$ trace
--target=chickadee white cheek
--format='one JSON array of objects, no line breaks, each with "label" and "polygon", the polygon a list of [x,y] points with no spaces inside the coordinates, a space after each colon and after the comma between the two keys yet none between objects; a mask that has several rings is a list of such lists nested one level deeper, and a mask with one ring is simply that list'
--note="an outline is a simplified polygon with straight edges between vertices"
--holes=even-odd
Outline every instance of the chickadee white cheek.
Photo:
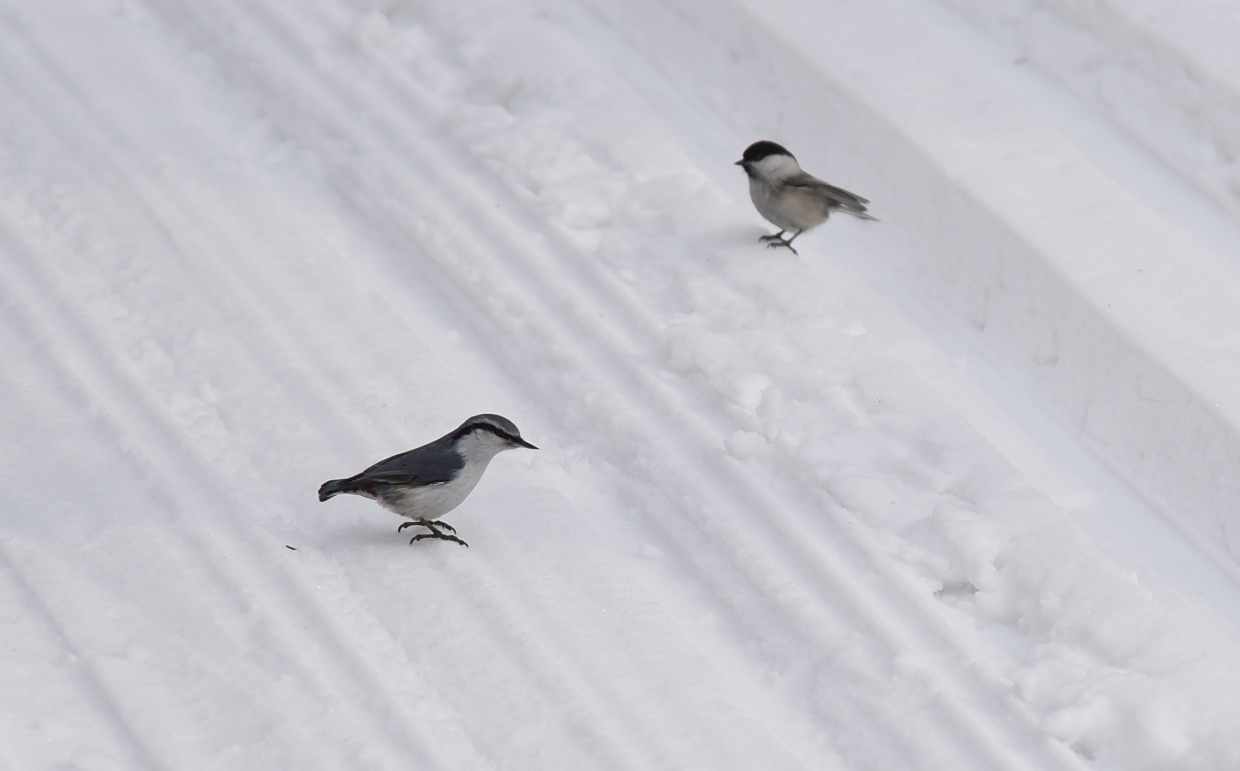
[{"label": "chickadee white cheek", "polygon": [[752,164],[756,173],[770,180],[779,180],[786,179],[799,173],[801,169],[794,157],[787,155],[771,155]]}]

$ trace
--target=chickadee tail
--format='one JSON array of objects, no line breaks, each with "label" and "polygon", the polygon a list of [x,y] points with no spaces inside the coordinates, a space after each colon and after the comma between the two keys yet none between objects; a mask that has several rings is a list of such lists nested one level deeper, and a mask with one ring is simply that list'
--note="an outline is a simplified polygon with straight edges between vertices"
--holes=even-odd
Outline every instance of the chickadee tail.
[{"label": "chickadee tail", "polygon": [[847,208],[843,208],[840,210],[862,220],[879,221],[878,218],[874,217],[863,211],[857,211]]},{"label": "chickadee tail", "polygon": [[350,492],[354,489],[351,484],[352,480],[343,479],[339,480],[331,480],[326,482],[319,488],[318,495],[320,502],[326,501],[338,494]]}]

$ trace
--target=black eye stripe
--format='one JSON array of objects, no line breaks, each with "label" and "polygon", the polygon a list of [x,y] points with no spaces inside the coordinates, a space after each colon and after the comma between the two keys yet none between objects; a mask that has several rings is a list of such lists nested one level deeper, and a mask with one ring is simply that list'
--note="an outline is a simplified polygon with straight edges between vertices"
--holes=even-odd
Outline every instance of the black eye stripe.
[{"label": "black eye stripe", "polygon": [[521,438],[508,433],[502,429],[489,423],[474,423],[464,427],[459,431],[458,436],[462,437],[467,434],[477,430],[485,430],[509,442],[517,442]]}]

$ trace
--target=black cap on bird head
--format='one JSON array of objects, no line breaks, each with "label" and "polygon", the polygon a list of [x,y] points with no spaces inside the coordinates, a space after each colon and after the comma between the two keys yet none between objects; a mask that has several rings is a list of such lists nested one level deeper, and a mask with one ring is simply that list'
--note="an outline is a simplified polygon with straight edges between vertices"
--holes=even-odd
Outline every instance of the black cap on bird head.
[{"label": "black cap on bird head", "polygon": [[786,148],[774,142],[766,140],[762,140],[752,144],[745,150],[741,160],[737,161],[735,165],[743,165],[755,163],[773,155],[785,155],[796,159]]}]

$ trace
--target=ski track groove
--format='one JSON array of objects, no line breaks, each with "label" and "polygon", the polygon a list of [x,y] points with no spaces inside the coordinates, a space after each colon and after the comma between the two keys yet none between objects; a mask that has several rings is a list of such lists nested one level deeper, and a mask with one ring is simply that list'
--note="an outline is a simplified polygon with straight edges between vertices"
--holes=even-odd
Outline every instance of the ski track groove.
[{"label": "ski track groove", "polygon": [[[890,645],[889,651],[893,656],[912,640],[925,639],[917,633],[899,633],[898,613],[889,614],[886,619],[877,619],[871,609],[880,606],[876,597],[858,597],[849,614],[868,622]],[[826,554],[796,554],[801,560],[800,570],[807,570],[821,582],[826,581],[818,598],[841,595],[833,590],[849,588],[864,596],[864,587],[846,580],[840,571],[814,566],[830,566],[843,562],[842,555],[833,550]],[[682,400],[677,404],[668,404],[676,395],[657,381],[645,378],[644,382],[629,382],[629,386],[654,395],[645,402],[647,407],[656,406],[660,408],[662,425],[669,425],[677,417],[694,414]],[[951,631],[939,616],[925,612],[924,607],[908,595],[908,590],[897,580],[888,575],[893,588],[904,589],[905,598],[914,600],[908,610],[920,611],[923,619],[935,635],[958,650],[962,645],[951,637]],[[761,495],[759,485],[752,482],[744,489],[734,489],[733,494],[750,499],[750,510],[771,513],[785,510],[784,502],[774,497]],[[488,253],[502,253],[507,245],[510,252],[520,255],[529,263],[535,263],[534,255],[528,250],[511,248],[513,243],[520,244],[520,236],[507,226],[504,232],[496,234],[490,244],[491,250],[481,249],[475,255],[478,260]],[[463,179],[446,164],[434,164],[436,152],[413,152],[406,160],[420,159],[432,167],[427,178],[440,182],[460,183]],[[709,446],[718,435],[700,419],[696,425],[684,427],[699,440],[691,443],[685,441],[679,449],[684,457],[690,457],[695,447]],[[388,99],[372,98],[365,103],[366,113],[372,116],[382,115],[382,105],[398,103],[399,95],[406,94],[406,102],[414,102],[410,89],[405,88],[395,94],[385,93]],[[821,539],[806,538],[807,531],[792,532],[789,523],[779,522],[784,527],[777,542],[784,545],[813,543],[825,547]],[[608,330],[595,328],[590,338],[607,340],[640,338],[644,333],[649,334],[648,329],[628,330],[629,334],[607,334]],[[623,352],[614,351],[610,357],[611,361],[595,362],[605,365],[606,369],[624,376],[633,371],[623,366]],[[572,297],[583,297],[587,293],[579,286],[568,290],[568,296],[560,300],[566,322],[572,319]],[[548,274],[535,264],[525,271],[524,280],[536,286],[540,283],[546,284]],[[581,262],[564,253],[570,249],[566,244],[558,244],[559,248],[552,253],[561,260],[559,267],[574,267]],[[948,702],[945,706],[956,713],[952,716],[963,726],[969,725],[972,719],[957,703]],[[716,464],[705,477],[711,477],[718,481],[735,479],[730,470]],[[997,762],[1003,762],[1003,742],[992,741],[987,750]],[[554,296],[554,292],[532,291],[517,294],[526,297],[543,297]],[[459,193],[454,204],[469,203],[479,197]],[[868,560],[863,568],[882,571],[882,564]],[[498,273],[510,264],[501,264],[493,260],[491,266],[492,272]],[[564,350],[573,341],[561,338],[557,350]],[[776,555],[763,562],[768,566],[781,562]],[[724,500],[717,500],[711,508],[719,510],[725,505]],[[426,127],[425,114],[412,117]],[[802,501],[799,508],[815,508],[811,502]],[[596,282],[586,290],[595,290],[603,286],[603,282]],[[421,132],[408,132],[404,141],[411,142],[407,137],[416,137]],[[652,351],[658,343],[652,341],[643,347]],[[580,367],[584,371],[595,371],[603,367]],[[710,490],[699,487],[698,494],[705,496]],[[558,282],[554,290],[563,292],[563,282]],[[601,323],[587,317],[586,322],[596,326]],[[847,543],[847,536],[837,532],[836,536]],[[1060,759],[1071,762],[1072,756],[1060,755]],[[405,190],[415,189],[418,185],[406,184]],[[477,175],[466,175],[463,180],[473,180]],[[611,297],[598,298],[595,293],[593,299],[616,300]],[[393,116],[394,125],[399,125],[399,116]],[[1003,693],[991,693],[1001,701]],[[571,273],[561,270],[551,275]],[[290,35],[286,39],[305,39]],[[943,671],[954,671],[952,667],[945,667]],[[848,597],[850,592],[843,592],[841,596]],[[506,212],[516,207],[505,207]],[[337,89],[337,93],[343,93],[344,89]],[[758,532],[762,532],[762,528],[754,528]],[[1010,756],[1006,762],[1014,762]],[[585,359],[585,355],[579,354],[580,358]],[[564,328],[571,328],[567,322]],[[624,314],[617,318],[627,318]],[[805,642],[813,642],[812,637]],[[986,673],[994,678],[994,673]],[[487,190],[493,195],[495,191]]]},{"label": "ski track groove", "polygon": [[[615,754],[621,756],[630,755],[628,759],[614,767],[629,767],[629,769],[641,769],[641,767],[650,767],[650,759],[635,759],[631,757],[631,752],[626,752],[624,743],[613,746]],[[119,171],[120,167],[113,165],[111,170],[115,173],[107,175],[110,181],[115,183],[114,187],[125,188],[133,192],[133,185],[141,186],[139,181],[132,178],[122,178]],[[149,194],[153,191],[148,190],[143,193],[134,192],[132,197],[138,198],[140,204],[145,210],[151,220],[157,223],[161,221],[161,217],[150,209],[144,204],[154,200],[155,196]],[[93,378],[94,383],[90,390],[94,395],[94,399],[101,403],[107,404],[125,403],[125,397],[110,399],[106,397],[100,397],[99,392],[103,389],[98,388],[99,376]],[[157,419],[164,419],[158,403],[150,399],[149,395],[141,394],[141,400],[145,405],[146,411],[152,416],[157,416]],[[564,657],[554,653],[548,653],[543,658],[543,663],[539,664],[544,672],[552,673],[555,669],[553,662],[564,662]],[[315,403],[308,406],[313,409],[319,410],[320,414],[324,413],[339,412],[339,409],[329,408],[332,403],[330,397],[316,398]],[[228,486],[226,482],[217,481],[215,488],[208,493],[208,497],[213,496],[223,497],[227,495]],[[249,579],[229,578],[221,578],[222,583],[226,583],[237,589],[244,585],[254,585],[249,583]],[[569,687],[570,691],[580,700],[580,694],[587,693],[600,693],[600,688],[589,688]],[[165,425],[167,435],[165,438],[169,444],[175,443],[176,429]],[[102,350],[102,346],[93,345],[93,343],[85,343],[77,346],[79,351],[96,350]],[[192,447],[182,444],[179,448],[178,455],[190,456],[194,454]],[[144,459],[156,471],[158,476],[171,477],[166,469],[162,470],[155,464],[151,464],[150,459]],[[121,419],[123,424],[131,427],[127,429],[120,429],[120,433],[133,433],[134,420]],[[207,279],[210,287],[213,276],[203,274],[203,271],[199,270],[195,272],[195,279]],[[61,302],[51,302],[50,307],[72,307],[71,302],[62,300]],[[646,735],[645,739],[650,740],[645,742],[637,742],[637,746],[648,746],[657,744],[650,735]],[[625,715],[624,720],[632,730],[636,730],[636,726],[630,715]],[[37,293],[25,287],[21,294],[28,299]],[[215,532],[200,533],[218,540],[221,533]],[[193,254],[193,260],[185,259],[185,263],[197,262],[197,258],[202,258],[202,254]],[[376,687],[376,694],[381,690],[377,682],[377,678],[371,677],[371,681]],[[305,593],[301,593],[300,605],[307,606]],[[338,649],[342,651],[347,650],[347,646],[340,639]],[[218,288],[215,292],[216,296],[229,296],[226,290],[223,294]],[[163,214],[169,213],[170,209],[165,206],[160,207]],[[266,541],[270,539],[255,531],[252,535],[257,535]],[[15,252],[27,253],[32,249],[15,249]],[[102,154],[97,151],[91,156],[109,155],[109,151]],[[325,627],[323,619],[315,619],[321,627]],[[63,344],[64,335],[53,333],[56,337],[60,337]],[[289,657],[291,663],[297,664],[295,657]],[[340,630],[335,630],[337,638],[341,637]],[[253,357],[257,357],[257,350],[249,354]],[[192,538],[193,542],[200,542],[200,538]],[[346,425],[347,421],[340,420],[340,425]],[[201,460],[197,460],[204,466],[209,465]],[[118,373],[111,373],[113,378],[118,377]],[[185,522],[180,522],[179,527],[185,527]],[[139,390],[135,388],[135,395],[140,394]],[[97,119],[97,123],[103,123],[96,117],[92,117]],[[123,142],[114,146],[124,146]],[[169,246],[176,248],[176,243]],[[594,738],[601,740],[601,735]],[[603,719],[599,723],[607,723]],[[250,307],[249,311],[253,311],[253,307]],[[381,719],[375,723],[382,723]],[[260,350],[266,349],[259,346]],[[237,286],[236,282],[231,286]],[[202,289],[201,283],[198,288]],[[262,328],[263,324],[257,327]],[[149,445],[154,443],[144,443]],[[478,597],[474,597],[475,602]],[[168,192],[162,190],[159,192]],[[135,403],[139,401],[135,399]],[[546,645],[546,641],[542,642]]]},{"label": "ski track groove", "polygon": [[[359,654],[358,639],[344,631],[310,599],[312,593],[284,568],[255,571],[255,567],[269,562],[256,550],[259,544],[272,542],[270,536],[243,524],[234,514],[225,514],[227,526],[209,528],[182,513],[175,521],[210,563],[221,584],[246,603],[267,606],[267,619],[284,633],[273,636],[284,643],[284,657],[293,671],[301,670],[303,684],[313,683],[320,701],[356,692],[362,684],[366,693],[354,700],[357,714],[375,713],[372,719],[356,724],[356,731],[389,746],[390,765],[398,768],[413,755],[437,767],[452,768],[453,762],[434,762],[433,743],[412,738],[423,734],[410,714],[397,727],[392,718],[406,713],[404,705],[394,702],[380,675]],[[14,257],[6,282],[15,288],[6,312],[20,306],[55,343],[48,348],[69,354],[64,363],[48,363],[62,371],[62,380],[80,382],[89,402],[101,405],[115,423],[118,436],[131,437],[139,447],[160,448],[161,452],[143,454],[140,459],[156,477],[167,480],[177,511],[245,511],[245,502],[236,498],[228,481],[219,477],[215,468],[181,440],[178,430],[143,385],[96,353],[108,348],[93,338],[86,324],[62,311],[74,305],[68,298],[61,297],[33,263],[17,256],[37,253],[37,248],[14,241],[11,223],[4,222],[0,235]],[[307,629],[323,630],[313,640],[332,655],[322,656],[313,670],[300,652],[315,646],[296,642]],[[477,753],[471,766],[481,768],[489,765]],[[124,185],[124,174],[114,173],[106,177]],[[287,602],[264,602],[272,596],[285,598]],[[337,670],[327,676],[323,667]]]},{"label": "ski track groove", "polygon": [[4,573],[7,581],[35,614],[43,626],[59,644],[64,653],[72,660],[73,680],[84,701],[112,731],[128,751],[130,767],[156,770],[169,768],[156,759],[150,749],[124,717],[124,712],[100,678],[91,661],[74,642],[72,637],[63,626],[32,585],[14,563],[8,552],[9,548],[4,539],[0,541],[0,572]]},{"label": "ski track groove", "polygon": [[[231,520],[225,528],[218,521],[209,529],[182,513],[172,515],[191,541],[204,545],[200,550],[213,568],[221,585],[244,597],[244,604],[267,607],[266,619],[284,633],[272,636],[283,643],[289,671],[300,671],[302,684],[313,684],[318,701],[334,698],[331,694],[356,692],[360,683],[368,693],[356,703],[359,714],[375,710],[374,703],[390,702],[391,697],[378,674],[355,652],[361,648],[311,602],[308,593],[280,568],[257,572],[253,567],[267,563],[256,551],[256,544],[271,543],[271,538]],[[147,402],[142,389],[95,357],[90,351],[104,350],[70,320],[42,318],[40,325],[57,343],[53,349],[73,351],[75,361],[61,377],[79,380],[94,402],[102,406],[117,424],[117,434],[139,440],[139,446],[162,448],[158,461],[145,453],[141,459],[156,477],[167,480],[177,511],[245,510],[244,501],[236,500],[225,481],[217,478],[210,465],[199,460],[179,439],[175,428],[167,425],[163,416]],[[411,719],[397,731],[388,729],[386,740],[401,751],[390,753],[394,759],[409,750],[428,761],[434,755],[409,739],[421,733]],[[296,642],[307,628],[324,630],[313,639],[333,655],[322,657],[316,664],[343,670],[328,674],[321,668],[312,669],[301,652],[314,649],[314,645]],[[391,718],[377,714],[374,719],[357,725],[358,734],[374,734],[376,726],[385,726]],[[47,296],[32,282],[20,281],[19,292],[23,297]],[[400,715],[401,705],[387,704],[391,715]],[[292,609],[293,618],[281,618],[289,611],[275,612],[273,608]],[[272,596],[285,598],[287,602],[273,603],[266,600]],[[218,501],[231,502],[231,506],[218,506]],[[203,479],[212,480],[204,490]],[[52,307],[66,307],[52,301]]]},{"label": "ski track groove", "polygon": [[640,765],[638,766],[634,766],[636,767],[640,767]]},{"label": "ski track groove", "polygon": [[[254,362],[270,362],[272,350],[288,357],[301,372],[316,371],[314,355],[295,334],[276,334],[288,325],[277,322],[289,311],[288,305],[276,302],[280,295],[257,297],[251,289],[255,282],[236,279],[225,270],[215,251],[208,247],[211,235],[192,218],[182,196],[171,200],[167,195],[179,192],[167,185],[155,190],[136,169],[143,165],[142,151],[111,130],[108,135],[111,147],[97,146],[79,149],[78,157],[92,166],[97,175],[110,181],[112,190],[145,215],[140,220],[167,246],[168,254],[178,258],[180,267],[191,277],[194,288],[210,297],[213,311],[221,316],[219,323],[228,322],[228,313],[224,309],[242,312],[252,320],[238,342]],[[343,386],[328,394],[317,393],[310,384],[319,382],[318,377],[279,381],[282,389],[293,389],[300,401],[307,402],[308,414],[331,412],[349,390]],[[43,115],[43,124],[56,133],[67,120],[82,125],[70,108],[62,107],[56,116]],[[92,102],[89,96],[73,88],[69,78],[57,73],[53,81],[74,96],[73,101],[85,111]],[[98,111],[91,111],[87,119],[96,129],[109,130],[109,122]],[[331,438],[360,446],[357,432],[337,430]],[[181,242],[167,225],[169,220],[176,220],[176,233],[193,233],[192,243]],[[39,54],[40,63],[50,72],[57,72],[49,56]],[[29,93],[25,101],[37,110],[36,101]],[[41,49],[27,38],[26,43],[35,52]],[[76,131],[75,136],[89,136],[92,132]],[[19,81],[10,80],[16,91]],[[203,265],[210,265],[214,270],[204,270]]]},{"label": "ski track groove", "polygon": [[[900,633],[895,610],[891,611],[886,618],[879,617],[873,609],[882,605],[873,602],[873,597],[866,598],[862,587],[846,580],[836,571],[831,571],[829,575],[823,575],[823,568],[814,566],[824,564],[822,560],[823,554],[806,554],[802,547],[791,551],[787,544],[800,542],[790,537],[796,534],[789,531],[787,523],[776,520],[781,528],[779,543],[783,545],[783,557],[794,557],[799,563],[798,570],[809,572],[820,584],[820,596],[816,599],[838,595],[832,590],[846,588],[862,596],[853,602],[854,607],[847,610],[849,616],[855,615],[865,619],[880,639],[884,640],[889,650],[893,652],[901,650],[901,644],[909,640],[917,639],[917,635],[908,632]],[[530,262],[529,256],[513,246],[503,233],[492,236],[487,242],[479,243],[479,236],[475,234],[471,238],[469,229],[459,228],[443,240],[453,243],[461,252],[467,249],[481,260],[488,251],[515,254]],[[612,373],[622,373],[624,369],[621,365],[625,358],[623,350],[615,352],[619,346],[616,341],[640,337],[643,330],[628,330],[628,335],[616,331],[614,327],[600,329],[597,319],[587,318],[594,340],[605,340],[610,350],[610,360],[594,361],[605,365],[599,369]],[[640,381],[632,382],[634,378],[626,378],[631,381],[624,384],[647,394],[646,407],[657,407],[661,418],[678,418],[683,422],[685,411],[672,409],[666,390],[657,384]],[[557,281],[554,286],[546,287],[545,282],[541,292],[516,293],[517,298],[539,296],[544,298],[551,297],[557,300],[556,311],[571,321],[579,323],[584,320],[574,314],[575,302],[563,296],[565,292],[563,282]],[[772,496],[762,494],[750,484],[741,486],[751,489],[732,490],[750,500],[749,509],[770,512],[782,511],[785,502]],[[950,639],[950,630],[925,611],[924,604],[912,601],[909,608],[921,615],[923,626],[931,626],[935,634],[952,649],[959,651],[960,645],[957,641]],[[993,760],[1009,767],[1019,767],[1019,763],[1010,757],[1004,758],[1005,753],[999,748],[1004,744],[994,738],[974,735],[971,739],[980,745],[979,750],[991,756]],[[355,103],[350,104],[347,99],[343,100],[348,109],[340,110],[338,114],[365,114],[370,116],[373,123],[382,124],[383,106],[372,98],[369,102]],[[955,704],[955,699],[950,699],[945,705],[951,715],[951,721],[957,723],[956,730],[967,736],[973,733],[968,727],[971,720],[967,710]],[[465,193],[457,193],[451,202],[453,206],[443,206],[444,219],[432,217],[439,228],[447,228],[453,212],[459,210],[461,204],[469,205],[472,196]],[[288,83],[295,71],[313,71],[313,57],[306,53],[301,53],[301,67],[288,66],[283,69],[283,82]],[[452,178],[451,170],[440,167],[431,171],[426,175],[440,184],[458,184],[461,180]],[[347,136],[351,134],[358,146],[366,148],[365,138],[359,141],[355,138],[366,129],[378,131],[370,126],[344,126],[337,127],[338,134]],[[355,198],[362,196],[362,201],[354,200],[353,204],[360,211],[371,209],[364,198],[365,192],[358,190],[350,190],[346,184],[338,188],[344,195]],[[526,268],[519,280],[527,286],[537,286],[542,277],[536,266]],[[698,422],[697,426],[682,426],[690,436],[708,441],[713,434]],[[544,332],[544,339],[556,340],[558,350],[572,350],[573,342],[548,330]],[[728,488],[729,470],[715,466],[706,476],[711,478]],[[484,274],[510,274],[514,269],[511,263],[501,265],[492,260]],[[420,242],[416,234],[404,233],[401,242],[416,247]],[[571,296],[580,297],[585,295],[585,291],[597,296],[597,282],[595,286],[585,287],[583,291],[571,291]],[[296,44],[298,39],[295,35],[283,35],[283,45]],[[579,361],[591,361],[589,353],[579,352],[573,356]],[[469,287],[469,281],[461,282],[457,280],[457,288],[467,296],[471,294],[461,286]],[[386,230],[402,231],[400,224],[389,221]],[[702,446],[697,443],[681,443],[681,448],[688,446],[690,456],[694,447]],[[993,685],[988,688],[991,699],[997,697],[1002,698],[1002,694],[996,693]],[[412,155],[421,159],[426,165],[426,156],[419,155],[416,150]],[[969,688],[964,684],[957,684],[959,689],[967,692]],[[272,64],[273,53],[269,53],[266,64]],[[373,141],[369,144],[382,146],[389,143]],[[403,188],[407,191],[416,186],[406,183]],[[738,566],[738,572],[743,575],[749,572]],[[440,271],[452,267],[439,264]],[[395,129],[388,129],[389,136],[397,133]],[[406,135],[402,142],[407,144],[411,141]],[[778,558],[780,549],[772,548]],[[814,641],[812,634],[805,642]],[[336,88],[336,94],[340,93],[342,89]],[[770,564],[780,561],[774,558]],[[580,285],[573,290],[582,290]],[[366,108],[363,113],[358,107]],[[266,27],[270,31],[270,21]],[[699,495],[705,491],[698,489]],[[748,544],[741,549],[750,548]],[[578,260],[570,264],[579,264]],[[328,126],[327,121],[320,121]]]},{"label": "ski track groove", "polygon": [[[761,643],[763,634],[743,616],[744,606],[725,597],[741,582],[750,589],[749,603],[775,596],[783,584],[813,586],[808,598],[822,607],[807,610],[794,608],[804,597],[786,599],[773,611],[784,632],[797,636],[806,651],[834,637],[832,613],[869,628],[871,639],[882,642],[889,657],[909,648],[912,641],[935,637],[946,651],[917,646],[944,664],[943,671],[953,672],[969,658],[966,644],[955,638],[947,623],[895,576],[890,575],[865,547],[835,526],[831,517],[822,528],[850,552],[846,554],[823,538],[822,531],[804,524],[811,516],[796,517],[784,511],[813,512],[821,507],[786,478],[772,472],[783,491],[772,493],[751,472],[738,472],[728,459],[700,450],[718,443],[718,425],[729,425],[726,416],[708,415],[683,391],[623,366],[635,353],[659,350],[658,323],[600,271],[589,271],[580,251],[542,222],[499,183],[477,183],[486,176],[460,174],[467,153],[452,145],[452,162],[435,163],[436,157],[399,130],[403,121],[427,126],[425,106],[419,106],[409,87],[396,86],[351,102],[346,88],[334,87],[339,115],[371,114],[380,116],[375,125],[338,123],[341,135],[353,137],[364,150],[410,146],[400,159],[407,164],[403,178],[391,180],[400,193],[417,190],[421,179],[454,186],[453,200],[439,203],[424,195],[419,201],[422,211],[438,211],[439,245],[450,244],[474,259],[452,263],[434,256],[419,233],[411,232],[391,208],[394,196],[373,195],[356,179],[337,184],[338,193],[359,213],[420,259],[418,276],[435,275],[440,287],[483,308],[488,290],[508,305],[493,310],[491,318],[477,319],[459,311],[460,321],[509,373],[521,372],[520,356],[491,341],[514,329],[506,320],[528,318],[521,306],[539,297],[564,330],[583,325],[600,350],[591,350],[568,335],[545,328],[531,345],[564,352],[558,361],[583,380],[592,372],[606,372],[609,378],[596,389],[618,406],[627,400],[615,394],[634,394],[650,415],[641,429],[666,456],[683,458],[700,473],[663,481],[650,471],[650,484],[666,496],[687,477],[697,480],[688,493],[702,503],[684,508],[668,497],[666,509],[691,516],[697,542],[726,546],[726,564],[721,566],[717,556],[700,557],[679,545],[680,534],[649,512],[642,514],[650,529],[663,534],[666,543],[711,589],[719,606],[732,615],[736,626]],[[161,461],[143,458],[157,475],[176,482],[170,485],[184,501],[229,501],[228,511],[245,510],[224,479],[183,439],[155,399],[129,375],[90,355],[93,343],[81,320],[53,318],[68,298],[57,298],[50,279],[33,275],[37,268],[28,263],[17,296],[50,298],[37,306],[24,305],[62,347],[80,354],[66,370],[112,413],[122,435],[144,438],[143,445],[166,449]],[[264,562],[253,545],[270,537],[230,515],[227,530],[210,532],[179,522],[193,540],[225,540],[229,547],[212,556],[222,581],[236,586],[264,587],[259,596],[292,597],[291,606],[330,634],[331,662],[349,661],[347,670],[334,676],[347,682],[360,672],[371,696],[387,698],[381,679],[349,643],[351,637],[317,609],[309,593],[286,568],[265,575],[254,570]],[[1002,701],[1002,686],[996,682],[976,683],[958,675],[951,693],[935,698],[948,715],[930,718],[974,746],[986,762],[1015,770],[1029,765],[1004,750],[1003,726],[975,727],[976,714],[963,705],[980,701],[996,704]],[[195,278],[206,279],[215,297],[245,297],[242,307],[249,317],[261,319],[257,329],[283,328],[219,263],[212,262],[212,272],[195,271]],[[143,188],[138,175],[125,171],[126,161],[119,161],[120,169],[102,170],[109,180],[124,182],[134,198],[148,206],[145,216],[157,227],[182,206],[172,203],[156,212],[148,207],[158,191]],[[259,352],[270,348],[288,355],[294,369],[307,373],[314,358],[309,348],[294,343],[295,335],[277,335],[260,345],[251,342],[247,356],[262,362]],[[300,386],[295,401],[318,414],[335,414],[348,386],[342,382],[329,394],[320,386]],[[540,605],[536,597],[514,593],[519,584],[508,580],[504,604],[484,592],[463,595],[465,600],[488,605],[487,615]],[[544,685],[565,676],[553,642],[541,638],[534,645],[535,664],[544,668]],[[856,567],[878,572],[904,599],[901,607],[887,608],[892,591],[878,594],[845,574],[864,575]],[[563,398],[564,380],[552,379],[523,386],[552,405]],[[606,683],[590,681],[579,666],[572,684],[556,687],[579,696],[606,690]],[[397,314],[410,291],[398,284],[375,287]],[[659,740],[629,714],[621,714],[625,733],[655,745]],[[501,195],[505,198],[504,221],[497,223],[495,213],[479,211],[476,202]],[[533,225],[550,245],[549,261],[521,235]],[[282,82],[296,82],[293,71],[315,72],[312,54],[303,53],[300,67],[287,67]],[[396,747],[407,744],[404,732],[417,733],[411,718],[402,727],[390,729],[388,739]],[[605,321],[581,311],[586,297],[609,310]],[[131,156],[136,149],[118,141],[101,154],[105,157]],[[187,266],[199,260],[201,249],[187,255],[164,229],[171,245]],[[1084,767],[1074,757],[1050,753],[1063,767]],[[754,523],[743,534],[720,523],[730,520]],[[631,757],[617,757],[617,767],[643,767],[643,761]],[[280,45],[297,46],[305,37],[282,34]],[[283,28],[270,19],[261,26],[272,38]],[[308,128],[314,150],[321,151],[326,141]],[[486,265],[480,278],[467,275],[470,263]],[[163,5],[161,15],[193,13]],[[386,283],[378,271],[370,269],[369,281]],[[10,572],[16,571],[0,547],[0,558]],[[300,662],[293,645],[289,644],[288,661]],[[297,620],[283,620],[289,631],[299,629]],[[552,613],[544,607],[528,612],[537,617]],[[210,37],[209,29],[202,22],[190,22]],[[907,610],[912,612],[918,626],[910,629]],[[333,126],[329,117],[308,124]],[[248,556],[240,559],[223,554],[235,550]],[[319,115],[331,115],[330,104],[324,104]],[[336,169],[335,174],[350,175],[350,169]],[[514,212],[521,215],[515,223],[507,220]],[[851,565],[849,572],[834,566]]]},{"label": "ski track groove", "polygon": [[[457,596],[454,604],[469,603],[480,634],[489,636],[496,650],[502,650],[516,668],[548,691],[547,703],[560,713],[563,725],[570,727],[582,745],[603,748],[589,761],[597,768],[602,761],[610,768],[636,770],[664,767],[663,758],[674,755],[665,736],[652,730],[654,726],[638,718],[645,706],[621,696],[613,685],[592,673],[609,672],[609,663],[589,654],[572,636],[553,641],[547,628],[564,629],[565,625],[547,623],[552,614],[547,606],[521,590],[526,584],[521,575],[476,564],[471,565],[484,579],[470,584],[487,586],[487,591],[466,591],[457,582],[446,588]],[[609,662],[613,670],[625,662]]]},{"label": "ski track groove", "polygon": [[[538,666],[547,676],[547,682],[552,682],[557,678],[553,676],[557,668],[562,669],[565,661],[563,646],[557,647],[542,639],[541,644],[549,653],[543,654],[543,662],[538,662]],[[651,758],[634,759],[628,742],[614,742],[613,754],[620,757],[629,756],[629,758],[614,767],[627,767],[627,769],[642,769],[642,767],[650,767]],[[339,413],[340,409],[333,404],[347,403],[347,399],[341,400],[348,392],[342,392],[320,399],[311,407],[321,414]],[[589,699],[582,694],[604,692],[603,683],[596,682],[587,688],[570,685],[565,689],[579,700],[587,700],[594,703],[595,710],[606,710],[600,706],[598,698]],[[620,715],[621,722],[627,725],[634,734],[646,734],[643,741],[635,742],[636,747],[657,746],[656,738],[648,733],[637,724],[631,714]],[[485,595],[469,597],[470,601],[475,602],[485,599]],[[596,735],[594,739],[604,743],[604,736]],[[337,423],[347,426],[347,421],[342,417]],[[495,606],[489,612],[489,616],[499,608]],[[233,284],[234,286],[247,284],[243,281]],[[598,720],[600,724],[607,723],[603,720]],[[506,646],[496,646],[502,650]],[[262,346],[258,350],[266,350]],[[305,378],[311,382],[313,378]],[[488,582],[494,584],[495,580]],[[583,677],[578,674],[577,678]]]}]

